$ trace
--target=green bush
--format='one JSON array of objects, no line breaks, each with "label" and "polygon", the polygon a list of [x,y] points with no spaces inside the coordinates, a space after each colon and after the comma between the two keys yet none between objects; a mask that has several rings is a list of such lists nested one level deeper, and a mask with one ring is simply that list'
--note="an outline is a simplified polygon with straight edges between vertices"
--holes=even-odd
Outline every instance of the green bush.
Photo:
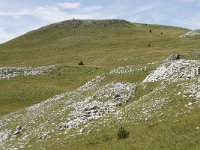
[{"label": "green bush", "polygon": [[123,127],[121,127],[118,132],[117,135],[119,140],[120,139],[124,139],[128,137],[129,133],[130,132],[126,131]]},{"label": "green bush", "polygon": [[83,65],[85,64],[81,61],[77,64],[79,65]]}]

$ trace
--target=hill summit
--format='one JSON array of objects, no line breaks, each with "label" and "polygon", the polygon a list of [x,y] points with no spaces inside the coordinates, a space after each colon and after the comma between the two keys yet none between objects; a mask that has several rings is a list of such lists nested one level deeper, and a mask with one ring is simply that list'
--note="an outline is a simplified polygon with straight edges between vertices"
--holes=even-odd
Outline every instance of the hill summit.
[{"label": "hill summit", "polygon": [[44,30],[54,28],[60,27],[71,28],[77,28],[81,26],[92,26],[96,27],[94,26],[102,27],[111,26],[117,24],[117,25],[120,24],[131,24],[131,22],[121,19],[106,19],[96,20],[90,19],[92,20],[75,19],[69,19],[71,20],[67,20],[59,22],[44,26],[38,29],[39,30]]}]

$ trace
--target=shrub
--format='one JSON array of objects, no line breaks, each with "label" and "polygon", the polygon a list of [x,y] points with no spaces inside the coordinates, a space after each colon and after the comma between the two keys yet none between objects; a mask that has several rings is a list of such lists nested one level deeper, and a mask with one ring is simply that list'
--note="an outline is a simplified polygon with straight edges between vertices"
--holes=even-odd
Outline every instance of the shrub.
[{"label": "shrub", "polygon": [[126,131],[123,127],[121,127],[118,132],[117,135],[119,140],[120,139],[124,139],[128,137],[129,133],[130,132]]},{"label": "shrub", "polygon": [[77,64],[79,65],[83,65],[85,64],[81,61]]}]

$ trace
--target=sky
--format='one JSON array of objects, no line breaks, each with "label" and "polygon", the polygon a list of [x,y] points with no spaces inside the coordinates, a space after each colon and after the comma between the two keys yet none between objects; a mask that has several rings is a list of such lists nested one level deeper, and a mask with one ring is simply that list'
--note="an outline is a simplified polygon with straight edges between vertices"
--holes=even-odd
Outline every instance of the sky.
[{"label": "sky", "polygon": [[74,18],[77,19],[125,19],[132,22],[146,23],[167,25],[178,26],[187,28],[192,29],[200,29],[200,0],[0,0],[0,43],[3,43],[23,34],[27,32],[52,23],[70,19]]}]

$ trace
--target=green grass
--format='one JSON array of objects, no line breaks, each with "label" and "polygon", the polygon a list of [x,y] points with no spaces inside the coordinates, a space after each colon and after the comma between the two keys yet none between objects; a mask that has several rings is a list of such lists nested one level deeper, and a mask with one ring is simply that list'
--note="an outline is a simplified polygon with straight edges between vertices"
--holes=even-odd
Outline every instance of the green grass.
[{"label": "green grass", "polygon": [[[78,28],[54,28],[46,30],[41,30],[28,34],[22,36],[4,44],[0,45],[0,66],[38,66],[59,64],[60,67],[45,75],[21,77],[12,78],[8,80],[0,80],[0,116],[7,114],[43,101],[57,94],[68,91],[72,91],[79,87],[99,74],[107,72],[111,69],[129,65],[144,65],[151,62],[164,60],[169,54],[177,52],[184,56],[184,58],[199,59],[198,49],[200,48],[200,37],[190,38],[179,38],[179,36],[190,30],[174,27],[155,25],[134,24],[130,25],[125,23],[106,27],[82,26]],[[185,114],[175,122],[173,115],[182,109],[186,100],[180,98],[174,93],[175,85],[169,85],[165,92],[161,92],[162,96],[169,96],[171,100],[168,107],[162,110],[170,115],[162,122],[157,122],[153,119],[146,123],[141,121],[131,122],[124,124],[111,123],[111,127],[99,127],[100,131],[93,131],[87,135],[82,135],[68,139],[66,135],[61,135],[62,143],[55,143],[55,137],[45,142],[38,142],[33,139],[29,143],[33,145],[32,149],[38,149],[43,146],[51,145],[50,149],[111,149],[115,150],[128,149],[195,149],[199,149],[200,131],[195,129],[200,124],[199,115],[200,113],[198,108],[193,109],[192,111]],[[136,101],[142,96],[148,93],[153,89],[160,85],[160,82],[146,84],[146,88],[139,83],[157,66],[154,65],[143,72],[136,72],[124,75],[107,75],[105,80],[100,84],[104,85],[113,81],[124,82],[136,82],[138,86],[136,96],[132,101]],[[129,138],[122,140],[117,140],[117,131],[122,125],[129,133]],[[84,66],[78,66],[79,61],[83,61]],[[152,34],[148,31],[152,28]],[[147,44],[151,44],[150,48]]]},{"label": "green grass", "polygon": [[0,112],[0,116],[8,113],[13,112],[21,108],[27,107],[40,102],[61,93],[74,90],[92,78],[94,78],[97,73],[101,72],[102,68],[95,68],[83,66],[79,67],[74,67],[62,66],[64,67],[59,67],[55,70],[45,75],[33,76],[21,77],[11,78],[8,80],[0,80],[0,108],[1,106]]}]

